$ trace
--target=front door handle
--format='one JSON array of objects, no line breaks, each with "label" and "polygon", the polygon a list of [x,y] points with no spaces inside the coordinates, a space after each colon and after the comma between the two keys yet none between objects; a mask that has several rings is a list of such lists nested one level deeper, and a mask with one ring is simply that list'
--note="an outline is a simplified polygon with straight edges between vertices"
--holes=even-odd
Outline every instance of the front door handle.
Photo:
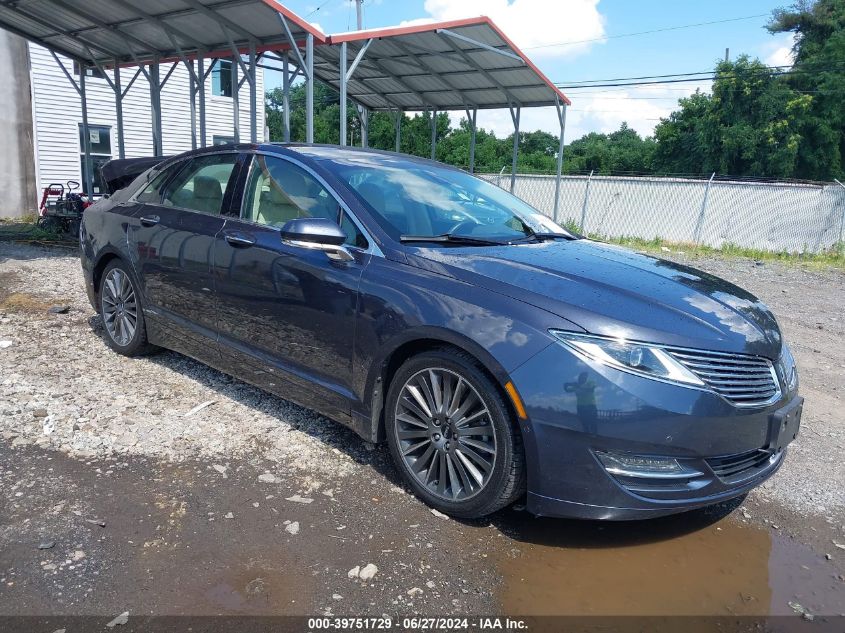
[{"label": "front door handle", "polygon": [[139,218],[140,222],[143,226],[150,227],[157,225],[160,221],[160,217],[157,215],[146,215],[148,216],[143,216]]},{"label": "front door handle", "polygon": [[245,248],[251,246],[255,243],[255,239],[245,234],[232,232],[230,233],[225,233],[225,238],[228,243],[234,247],[239,248]]}]

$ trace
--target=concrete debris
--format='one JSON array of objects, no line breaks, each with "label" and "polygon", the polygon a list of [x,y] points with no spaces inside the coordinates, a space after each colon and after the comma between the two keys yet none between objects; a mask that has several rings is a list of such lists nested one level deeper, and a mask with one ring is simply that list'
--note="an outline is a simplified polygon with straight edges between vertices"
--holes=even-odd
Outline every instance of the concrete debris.
[{"label": "concrete debris", "polygon": [[276,483],[279,481],[277,477],[270,473],[264,473],[258,476],[258,481],[264,483]]},{"label": "concrete debris", "polygon": [[285,531],[293,535],[298,534],[300,529],[300,523],[295,521],[285,526]]},{"label": "concrete debris", "polygon": [[372,579],[378,572],[378,567],[371,563],[361,569],[358,575],[361,580],[367,581]]},{"label": "concrete debris", "polygon": [[433,515],[439,518],[448,519],[450,518],[445,514],[437,510],[438,509],[431,508],[430,511]]},{"label": "concrete debris", "polygon": [[206,408],[216,403],[214,400],[209,400],[197,405],[190,410],[186,413],[185,413],[183,417],[189,417]]},{"label": "concrete debris", "polygon": [[309,504],[313,502],[313,498],[303,497],[297,494],[285,499],[288,501],[305,504]]},{"label": "concrete debris", "polygon": [[110,628],[114,628],[115,626],[127,624],[129,617],[129,611],[125,611],[106,624],[106,627]]}]

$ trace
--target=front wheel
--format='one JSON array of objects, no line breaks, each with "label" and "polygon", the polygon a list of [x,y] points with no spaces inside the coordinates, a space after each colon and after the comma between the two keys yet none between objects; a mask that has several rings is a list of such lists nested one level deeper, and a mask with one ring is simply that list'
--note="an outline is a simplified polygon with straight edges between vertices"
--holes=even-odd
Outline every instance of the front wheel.
[{"label": "front wheel", "polygon": [[509,504],[522,494],[524,486],[524,459],[519,431],[500,392],[475,359],[457,350],[441,349],[420,354],[409,359],[401,366],[391,382],[385,409],[386,432],[392,456],[402,475],[420,498],[438,510],[460,518],[477,518],[485,516]]}]

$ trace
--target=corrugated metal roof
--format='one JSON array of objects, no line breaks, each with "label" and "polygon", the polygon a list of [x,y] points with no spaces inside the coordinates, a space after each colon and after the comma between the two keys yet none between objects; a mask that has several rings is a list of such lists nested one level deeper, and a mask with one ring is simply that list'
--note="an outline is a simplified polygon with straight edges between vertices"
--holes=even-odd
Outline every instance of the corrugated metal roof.
[{"label": "corrugated metal roof", "polygon": [[341,44],[346,42],[349,65],[363,47],[367,48],[346,87],[349,98],[373,110],[434,108],[451,111],[467,107],[488,108],[547,106],[562,102],[568,105],[569,101],[488,17],[410,26],[325,35],[275,0],[64,0],[20,0],[0,3],[0,26],[59,53],[88,62],[110,65],[116,60],[123,64],[149,63],[152,59],[175,60],[184,55],[191,58],[201,49],[207,57],[230,57],[233,45],[244,51],[251,43],[259,51],[290,49],[278,13],[283,14],[298,45],[310,33],[314,39],[314,76],[338,89]]},{"label": "corrugated metal roof", "polygon": [[367,49],[347,85],[348,97],[374,110],[402,108],[416,110],[434,107],[441,110],[459,110],[466,107],[503,108],[513,105],[526,107],[555,105],[556,100],[569,105],[569,100],[489,18],[483,17],[394,28],[372,30],[330,35],[329,45],[315,49],[315,75],[335,88],[339,87],[340,43],[347,42],[349,64],[369,41]]},{"label": "corrugated metal roof", "polygon": [[177,59],[180,51],[190,57],[203,49],[208,57],[231,55],[230,38],[239,46],[247,46],[251,41],[260,50],[288,48],[287,40],[277,15],[281,12],[287,19],[293,37],[298,41],[312,33],[316,45],[326,43],[327,36],[275,0],[108,0],[19,0],[14,3],[0,3],[0,26],[23,37],[70,57],[110,65],[115,59],[125,63],[150,61],[154,58]]}]

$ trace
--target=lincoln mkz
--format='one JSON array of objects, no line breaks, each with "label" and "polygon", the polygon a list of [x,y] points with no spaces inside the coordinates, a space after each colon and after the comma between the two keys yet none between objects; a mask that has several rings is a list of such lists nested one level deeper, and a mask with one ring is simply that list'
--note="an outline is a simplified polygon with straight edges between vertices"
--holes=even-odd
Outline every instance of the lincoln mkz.
[{"label": "lincoln mkz", "polygon": [[129,357],[160,348],[175,350],[342,423],[370,442],[386,441],[397,468],[412,490],[429,505],[456,517],[486,516],[523,496],[533,514],[598,519],[635,519],[675,513],[738,497],[776,473],[798,431],[802,406],[795,363],[774,316],[761,301],[733,284],[693,268],[590,240],[565,230],[526,203],[485,180],[435,162],[392,153],[325,146],[260,144],[205,148],[170,158],[112,164],[112,186],[127,185],[86,210],[81,228],[82,264],[89,300],[102,317],[108,346]]}]

